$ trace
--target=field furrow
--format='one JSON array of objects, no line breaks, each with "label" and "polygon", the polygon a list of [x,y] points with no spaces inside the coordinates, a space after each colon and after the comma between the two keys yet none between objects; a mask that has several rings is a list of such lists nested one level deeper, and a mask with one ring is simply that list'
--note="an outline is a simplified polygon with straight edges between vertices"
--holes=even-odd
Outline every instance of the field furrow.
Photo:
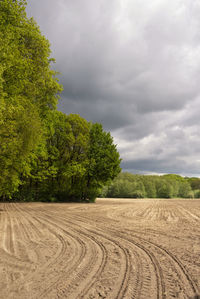
[{"label": "field furrow", "polygon": [[34,203],[0,203],[0,298],[34,299],[43,298],[67,298],[72,299],[81,298],[95,299],[99,298],[172,299],[186,299],[200,293],[200,200],[124,199],[98,199],[96,204]]}]

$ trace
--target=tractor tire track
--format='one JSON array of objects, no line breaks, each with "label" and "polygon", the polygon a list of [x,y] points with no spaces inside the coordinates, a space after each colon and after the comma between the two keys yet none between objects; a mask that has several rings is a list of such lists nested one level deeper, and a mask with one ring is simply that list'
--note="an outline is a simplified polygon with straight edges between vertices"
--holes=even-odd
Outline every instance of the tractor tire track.
[{"label": "tractor tire track", "polygon": [[0,298],[14,298],[21,299],[30,298],[34,299],[43,298],[67,298],[71,299],[80,298],[96,299],[101,298],[169,299],[187,299],[200,291],[200,264],[198,260],[200,249],[199,239],[200,201],[174,200],[132,200],[97,200],[97,204],[72,204],[18,203],[0,203]]}]

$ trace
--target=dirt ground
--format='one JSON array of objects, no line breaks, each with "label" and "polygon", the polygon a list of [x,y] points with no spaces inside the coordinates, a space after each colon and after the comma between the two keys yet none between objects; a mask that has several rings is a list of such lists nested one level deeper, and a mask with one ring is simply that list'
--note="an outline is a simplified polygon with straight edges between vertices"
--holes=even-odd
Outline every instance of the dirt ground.
[{"label": "dirt ground", "polygon": [[96,204],[20,203],[0,203],[0,298],[38,299],[51,298],[67,298],[71,299],[80,298],[135,298],[148,299],[189,298],[196,293],[200,293],[200,200],[128,199],[98,199]]}]

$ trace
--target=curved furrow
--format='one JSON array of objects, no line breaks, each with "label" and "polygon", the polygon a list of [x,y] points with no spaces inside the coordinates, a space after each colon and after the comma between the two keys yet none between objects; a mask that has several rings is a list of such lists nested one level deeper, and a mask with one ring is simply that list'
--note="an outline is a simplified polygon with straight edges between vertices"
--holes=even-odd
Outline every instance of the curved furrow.
[{"label": "curved furrow", "polygon": [[[157,255],[158,255],[158,251],[161,255],[163,255],[167,256],[168,261],[168,265],[165,266],[169,269],[169,264],[172,266],[170,267],[174,269],[173,271],[176,275],[178,279],[181,284],[181,289],[185,289],[185,293],[186,295],[189,289],[190,291],[190,295],[194,293],[198,293],[199,289],[197,285],[191,278],[189,274],[179,259],[173,254],[168,250],[157,244],[143,238],[137,235],[132,235],[137,231],[133,230],[128,230],[129,234],[130,236],[131,234],[131,238],[129,238],[122,233],[123,238],[130,241],[135,243],[135,238],[139,240],[143,246],[145,243],[149,248],[149,245],[154,247],[153,252]],[[174,279],[173,275],[169,275],[171,276],[171,280],[175,280]],[[119,231],[117,231],[116,234],[119,234]],[[136,233],[140,234],[140,231]]]},{"label": "curved furrow", "polygon": [[[194,293],[199,291],[199,289],[196,283],[191,278],[189,274],[183,265],[178,258],[171,253],[167,250],[161,246],[156,245],[155,243],[150,242],[147,244],[152,244],[158,248],[159,248],[167,254],[168,254],[173,262],[174,263],[177,265],[176,268],[179,269],[175,271],[181,274],[177,274],[177,276],[181,277],[180,281],[182,281],[184,277],[184,281],[188,282],[188,288],[193,290]],[[147,241],[145,242],[149,242],[145,239],[141,239],[142,242]],[[189,215],[190,215],[190,212],[186,211],[188,216]],[[163,204],[163,209],[166,209],[164,205]],[[185,289],[185,286],[183,286],[184,287]],[[190,220],[190,216],[189,217]],[[184,285],[184,283],[182,284]]]},{"label": "curved furrow", "polygon": [[[87,229],[87,232],[86,232],[82,230],[80,232],[80,226],[75,223],[74,224],[74,219],[68,216],[68,217],[67,221],[66,218],[61,216],[56,216],[56,223],[58,223],[58,220],[64,221],[65,225],[67,223],[72,226],[73,224],[73,230],[75,225],[76,229],[76,231],[77,231],[79,235],[83,235],[86,236],[91,239],[91,233],[93,233],[95,237],[93,237],[93,241],[97,242],[97,238],[96,237],[97,235],[105,239],[110,242],[116,244],[114,245],[121,249],[121,255],[123,256],[122,260],[124,260],[123,265],[123,270],[121,266],[120,277],[118,287],[118,292],[116,292],[116,296],[113,296],[113,298],[122,298],[122,297],[126,290],[127,286],[127,282],[129,278],[130,266],[129,254],[127,249],[122,247],[116,240],[113,240],[101,234],[97,234],[97,232],[96,231],[92,231]],[[49,218],[51,218],[51,216],[47,215],[45,215]],[[96,272],[93,276],[97,277]],[[105,268],[100,266],[101,269]],[[46,211],[42,212],[46,214]],[[93,285],[96,282],[92,282]],[[90,234],[87,233],[89,230]],[[96,243],[99,244],[99,243],[100,242]],[[70,219],[71,221],[68,220]]]},{"label": "curved furrow", "polygon": [[[198,293],[198,288],[189,276],[189,275],[183,266],[178,260],[175,256],[165,249],[151,242],[145,240],[137,236],[137,238],[140,242],[139,243],[132,239],[136,236],[130,236],[133,238],[129,238],[125,236],[121,237],[139,247],[146,252],[149,256],[154,266],[156,271],[157,268],[157,273],[159,273],[160,279],[160,283],[161,293],[159,296],[159,287],[158,289],[157,298],[167,298],[176,297],[180,290],[184,290],[185,297],[183,298],[188,298],[188,295],[192,296],[194,294]],[[174,279],[176,279],[176,284],[180,286],[175,295],[174,286]],[[163,265],[163,251],[167,255],[168,260]],[[158,251],[154,249],[162,250],[162,253],[159,258]],[[169,269],[173,271],[169,275]],[[148,247],[153,245],[153,249]],[[169,256],[171,260],[170,262],[168,256]],[[176,262],[176,266],[174,265]],[[171,295],[171,297],[167,296]],[[169,281],[169,283],[166,282]]]},{"label": "curved furrow", "polygon": [[[47,223],[55,228],[58,228],[61,234],[66,234],[67,232],[67,236],[71,235],[71,237],[76,238],[76,242],[78,239],[79,245],[81,244],[82,250],[80,250],[80,246],[78,250],[77,250],[73,252],[80,255],[79,256],[78,260],[74,253],[70,259],[71,260],[66,260],[65,263],[68,269],[59,275],[56,276],[54,280],[49,287],[46,287],[44,291],[39,294],[38,298],[44,298],[48,297],[52,290],[60,297],[63,297],[65,292],[65,288],[62,287],[62,280],[63,284],[67,284],[63,280],[63,277],[67,276],[67,278],[71,277],[71,273],[79,267],[84,259],[86,254],[86,251],[90,249],[88,248],[87,250],[87,242],[82,240],[79,236],[73,234],[73,236],[67,231],[52,221],[49,221],[49,219],[40,213],[39,212],[40,216],[37,212],[37,217],[38,219],[38,215],[41,222],[41,218],[44,223]],[[59,265],[59,261],[55,260],[55,267]],[[95,258],[95,254],[93,252],[92,257]],[[50,268],[52,268],[52,264],[51,263]],[[62,263],[63,261],[65,259],[62,259]],[[33,218],[33,212],[31,215],[32,215]],[[71,232],[73,232],[72,229]]]},{"label": "curved furrow", "polygon": [[[149,241],[147,241],[139,237],[137,238],[141,240],[141,242],[152,245],[166,255],[168,259],[171,259],[172,263],[172,267],[173,265],[176,269],[177,276],[179,277],[179,282],[183,283],[182,284],[182,288],[185,289],[185,294],[186,292],[186,288],[188,291],[189,287],[195,295],[197,293],[200,291],[198,287],[194,281],[193,281],[183,265],[179,259],[173,254],[168,250],[164,248],[161,246]],[[169,261],[168,262],[169,264]]]},{"label": "curved furrow", "polygon": [[[158,272],[160,273],[161,281],[161,285],[162,291],[160,297],[158,294],[157,298],[173,298],[179,295],[180,291],[184,290],[184,297],[182,298],[188,298],[188,295],[193,296],[191,295],[195,294],[197,289],[194,287],[192,282],[190,279],[188,280],[188,274],[187,275],[187,280],[183,279],[183,274],[182,276],[179,268],[177,271],[177,267],[174,266],[174,262],[170,262],[168,258],[164,265],[163,261],[163,257],[162,259],[163,254],[159,255],[155,247],[160,249],[162,249],[157,246],[155,244],[153,249],[152,247],[152,243],[142,239],[138,237],[139,242],[130,238],[123,236],[123,239],[127,240],[131,243],[132,243],[141,248],[148,254],[153,264],[158,268]],[[191,288],[192,286],[192,293],[188,288],[187,282],[188,281],[189,281],[190,285]],[[172,271],[170,275],[169,273],[169,269]],[[185,281],[186,282],[186,286],[184,286]],[[177,285],[175,290],[175,284]],[[185,276],[185,272],[184,270],[184,274]]]},{"label": "curved furrow", "polygon": [[[153,249],[152,251],[153,251],[156,255],[158,250],[161,250],[168,258],[168,262],[174,270],[173,271],[169,276],[173,285],[174,281],[174,276],[174,272],[177,279],[178,278],[179,284],[181,284],[181,289],[183,289],[186,296],[192,296],[192,295],[197,293],[200,291],[196,283],[191,278],[189,274],[179,259],[168,250],[164,248],[163,247],[143,238],[139,237],[140,236],[131,235],[131,239],[122,234],[123,238],[132,242],[138,246],[143,248],[145,251],[146,249],[143,245],[145,244],[152,246],[157,249],[157,251]],[[161,281],[165,281],[165,279],[163,276],[161,266],[160,267],[158,260],[155,264],[155,268],[157,268],[160,273],[161,277]],[[163,297],[164,299],[165,297],[166,291],[164,286],[161,282],[161,286]],[[108,230],[119,235],[119,231],[112,230],[112,231],[107,227]],[[141,241],[140,243],[135,242],[135,240],[131,240],[135,237]],[[167,270],[166,268],[166,273],[169,267],[169,266],[166,265]],[[128,230],[133,233],[134,233],[134,230]],[[169,257],[172,262],[170,263],[169,259]],[[160,264],[164,267],[163,263]],[[87,220],[89,221],[88,217]]]},{"label": "curved furrow", "polygon": [[[17,204],[13,204],[13,208],[15,209],[16,220],[18,223],[18,227],[16,233],[18,236],[17,244],[19,249],[19,256],[21,259],[25,259],[35,266],[36,267],[38,266],[39,262],[39,257],[37,247],[40,241],[41,236],[35,228],[36,227],[32,227],[31,222],[32,217],[27,217],[26,213],[24,216],[24,213],[22,209],[19,210]],[[45,262],[43,258],[41,262]],[[23,276],[26,276],[25,272]],[[41,230],[41,226],[39,226],[40,228]],[[32,270],[31,273],[33,272]]]},{"label": "curved furrow", "polygon": [[[95,239],[97,240],[97,236],[100,237],[102,243],[106,241],[106,242],[110,242],[118,249],[114,249],[117,251],[112,251],[112,255],[115,252],[118,256],[119,254],[119,248],[121,254],[123,263],[121,263],[120,268],[120,274],[117,280],[119,282],[118,286],[119,287],[114,289],[116,290],[110,290],[110,295],[114,298],[123,298],[126,293],[130,278],[131,264],[130,259],[131,261],[131,256],[129,250],[120,245],[116,240],[109,237],[104,234],[102,234],[97,231],[87,230],[90,233],[89,236],[95,235]],[[102,269],[96,273],[96,277],[98,278],[98,274],[101,275],[105,267],[102,267]],[[93,285],[95,282],[94,280]]]},{"label": "curved furrow", "polygon": [[[3,262],[6,267],[10,266],[12,269],[11,273],[14,277],[13,281],[9,283],[9,291],[8,289],[7,294],[11,295],[11,293],[14,298],[15,296],[14,294],[16,289],[15,287],[16,281],[18,281],[23,278],[26,274],[31,272],[35,270],[35,266],[31,264],[27,257],[25,249],[24,251],[23,251],[21,246],[19,246],[19,241],[21,243],[23,238],[21,234],[22,230],[20,229],[23,228],[19,225],[18,220],[15,213],[15,218],[12,214],[11,204],[5,204],[5,209],[7,212],[7,216],[9,219],[9,212],[15,224],[13,231],[15,253],[11,253],[3,254],[1,255],[5,257]],[[10,239],[12,237],[10,236],[6,236]],[[20,254],[22,251],[22,257]],[[3,295],[6,296],[6,294]]]},{"label": "curved furrow", "polygon": [[[67,243],[71,240],[70,245],[74,243],[72,252],[75,253],[70,256],[66,250],[66,241],[63,237],[63,231],[55,225],[48,222],[46,218],[42,220],[42,217],[34,216],[33,213],[25,211],[26,215],[30,218],[34,219],[36,222],[41,224],[47,228],[54,236],[56,238],[60,240],[60,244],[59,249],[53,257],[45,264],[40,266],[35,273],[26,277],[26,283],[33,281],[32,289],[38,294],[36,298],[46,298],[47,294],[53,289],[54,289],[59,280],[63,275],[62,271],[57,271],[55,267],[60,266],[57,268],[65,268],[67,263],[72,264],[72,266],[69,270],[69,272],[73,270],[72,268],[78,265],[82,259],[85,253],[85,245],[80,238],[76,238],[68,233],[67,236]],[[37,277],[43,276],[43,281],[37,281]],[[66,262],[62,265],[64,260]]]},{"label": "curved furrow", "polygon": [[[138,249],[142,251],[142,254],[140,251],[140,264],[143,259],[144,266],[143,267],[144,270],[142,274],[144,276],[139,278],[142,279],[142,284],[143,288],[141,288],[140,293],[141,296],[144,295],[143,299],[144,298],[151,287],[151,277],[155,275],[155,278],[156,292],[152,298],[162,299],[166,299],[165,292],[165,286],[163,277],[163,273],[158,261],[154,255],[150,252],[145,247],[138,243],[134,242],[130,242],[130,240],[126,239],[123,238],[118,235],[116,235],[116,237],[119,243],[117,244],[123,244],[127,246],[128,247],[125,241],[127,241],[133,245],[134,245],[134,251],[138,252]],[[120,290],[118,292],[113,298],[125,298],[127,292],[128,293],[127,289],[130,287],[129,281],[130,277],[130,271],[128,276],[126,272],[126,274],[121,282]],[[154,265],[153,266],[154,271],[150,270],[150,265]],[[113,232],[108,236],[113,237]],[[108,230],[107,229],[107,234],[108,232],[110,233],[112,231]],[[155,287],[152,287],[152,292],[154,288]],[[145,258],[148,257],[149,259]],[[129,268],[130,269],[130,265]]]},{"label": "curved furrow", "polygon": [[[100,235],[105,238],[112,240],[113,242],[117,242],[118,246],[124,249],[121,245],[122,244],[126,245],[125,251],[128,252],[132,249],[134,253],[140,256],[140,266],[137,267],[137,272],[143,263],[143,272],[140,278],[142,287],[138,291],[138,295],[134,298],[139,298],[138,296],[143,296],[144,299],[147,293],[151,287],[151,277],[155,276],[155,283],[157,287],[157,291],[152,298],[165,298],[165,290],[163,277],[161,268],[156,258],[151,254],[150,254],[148,250],[139,244],[134,243],[134,250],[128,246],[126,241],[118,235],[117,234],[113,240],[113,234],[109,234],[109,238],[107,235],[110,230],[106,229],[107,234],[102,234],[102,229],[101,233],[97,227],[95,231],[89,230],[90,233],[94,233]],[[113,294],[112,298],[124,298],[129,293],[130,296],[133,296],[133,292],[126,290],[131,287],[130,280],[130,270],[132,266],[129,260],[129,273],[125,273],[124,277],[121,281],[120,289]],[[150,268],[151,263],[153,265],[154,271]],[[154,284],[153,282],[152,293],[154,288]],[[140,250],[140,254],[138,254],[138,249]],[[133,242],[128,242],[131,243],[133,246]]]},{"label": "curved furrow", "polygon": [[9,204],[0,204],[0,298],[17,298],[22,299],[31,298],[67,298],[71,299],[80,298],[106,298],[165,299],[185,299],[200,291],[198,287],[200,270],[200,265],[198,261],[200,246],[198,241],[199,231],[198,227],[200,211],[200,201],[194,201],[164,200],[121,200],[103,201],[97,200],[97,204],[47,204],[39,203]]},{"label": "curved furrow", "polygon": [[[131,261],[130,254],[130,245],[129,248],[125,248],[121,246],[121,240],[116,241],[118,240],[112,238],[106,234],[101,234],[103,233],[96,229],[94,231],[90,229],[86,230],[91,233],[89,235],[94,234],[102,237],[113,242],[123,250],[125,257],[126,262],[126,266],[124,270],[124,275],[120,278],[119,282],[119,286],[112,294],[111,298],[123,298],[128,292],[128,288],[130,289],[131,284],[130,283],[130,274],[132,265],[131,264],[130,259]],[[165,298],[165,292],[162,274],[161,268],[160,268],[158,263],[155,257],[152,257],[147,250],[140,246],[136,246],[141,250],[142,249],[144,255],[144,251],[147,257],[148,256],[154,266],[155,276],[156,276],[157,294],[157,298]],[[147,278],[148,279],[143,279],[143,283],[146,287],[144,291],[144,299],[146,294],[148,290],[150,283],[150,278],[153,274],[152,275],[152,270],[149,270],[149,261],[148,259],[144,267],[147,272],[147,268],[148,269],[148,273],[150,273]],[[81,220],[80,219],[80,217],[76,216],[76,222],[78,217],[78,222],[83,221],[84,225],[85,223],[82,218]],[[67,220],[71,219],[73,221],[75,220],[68,215],[67,216]],[[131,295],[133,295],[133,291],[134,287],[132,287],[132,291]],[[143,255],[141,259],[141,260],[145,260]],[[141,294],[141,290],[137,292]],[[160,292],[162,295],[162,297],[160,297]],[[67,221],[64,217],[65,222]],[[137,269],[138,270],[139,266]],[[139,297],[134,297],[137,298]]]},{"label": "curved furrow", "polygon": [[[31,272],[24,277],[24,279],[20,280],[17,281],[15,285],[17,286],[18,290],[22,295],[20,296],[26,296],[30,290],[31,289],[33,293],[38,293],[40,290],[40,288],[46,288],[46,280],[50,281],[50,276],[54,277],[56,273],[57,272],[52,270],[52,273],[49,274],[49,277],[46,277],[45,273],[48,274],[48,269],[55,269],[53,268],[60,260],[61,262],[65,256],[65,259],[68,255],[66,251],[66,242],[62,236],[63,235],[59,233],[55,230],[53,226],[52,227],[47,226],[46,223],[41,223],[38,219],[36,220],[38,225],[42,225],[42,228],[46,227],[46,231],[52,236],[54,237],[53,240],[59,241],[59,245],[55,253],[49,260],[38,266],[36,270]],[[24,216],[26,219],[30,219],[33,217],[29,214],[25,213],[25,217],[24,214],[21,209],[20,213],[21,215],[22,223]],[[47,248],[46,246],[44,247],[46,253]],[[41,277],[45,278],[41,282]],[[49,246],[50,245],[49,241],[47,246]],[[41,240],[41,245],[43,242],[43,240]],[[41,249],[40,253],[43,254]],[[28,244],[27,246],[27,251],[28,249]]]},{"label": "curved furrow", "polygon": [[[92,239],[93,239],[94,242],[98,244],[98,245],[101,249],[102,253],[102,260],[98,268],[94,273],[91,278],[84,287],[81,291],[80,291],[78,296],[81,298],[85,298],[88,293],[94,286],[96,282],[99,278],[102,272],[104,271],[106,263],[107,263],[108,257],[107,251],[105,246],[100,242],[92,236],[90,234],[89,238]],[[80,233],[81,235],[81,232]]]},{"label": "curved furrow", "polygon": [[[87,250],[85,244],[81,239],[82,238],[76,238],[74,237],[79,244],[78,249],[73,252],[78,254],[78,258],[73,254],[70,259],[68,259],[64,260],[66,256],[63,256],[62,261],[61,259],[57,260],[56,259],[52,266],[52,263],[50,266],[50,273],[51,271],[53,276],[52,276],[50,281],[43,291],[39,292],[37,298],[42,298],[40,299],[47,298],[54,298],[55,295],[58,298],[62,298],[64,293],[62,287],[60,287],[61,282],[63,281],[63,277],[67,276],[69,278],[71,274],[81,263],[85,256]],[[62,271],[55,271],[56,268],[60,269]],[[66,271],[66,269],[64,265],[66,265],[67,269]],[[43,273],[45,273],[43,268]],[[53,268],[53,273],[52,271]]]},{"label": "curved furrow", "polygon": [[[127,255],[131,255],[129,254],[129,250],[128,248],[124,248],[118,243],[120,242],[115,242],[117,241],[110,238],[108,238],[108,236],[103,235],[99,233],[95,230],[96,231],[86,230],[90,232],[90,236],[92,234],[94,234],[96,238],[98,235],[102,237],[107,240],[109,240],[113,242],[123,250],[126,257],[126,260],[128,260]],[[125,273],[124,278],[123,277],[120,281],[121,283],[119,288],[118,293],[119,298],[125,293],[127,284],[129,284],[125,282],[129,280],[126,278],[130,276],[130,275],[126,273],[129,272],[125,270],[124,273]],[[138,270],[135,274],[134,272],[134,276],[137,276],[136,273],[138,274],[139,272]],[[69,215],[67,217],[68,219],[71,218]],[[129,265],[128,269],[132,268]],[[117,296],[117,292],[116,294],[115,298]],[[65,217],[64,220],[66,221]],[[135,253],[134,254],[135,256]],[[130,261],[130,258],[129,259]],[[129,263],[130,265],[130,262]]]},{"label": "curved furrow", "polygon": [[18,224],[15,217],[12,214],[10,207],[10,204],[4,204],[4,223],[3,240],[1,248],[0,247],[1,252],[1,256],[0,263],[4,269],[3,271],[4,277],[2,277],[7,287],[2,290],[1,294],[4,298],[11,295],[15,296],[13,292],[12,293],[12,288],[16,281],[22,277],[24,273],[29,273],[30,271],[34,271],[35,267],[26,260],[20,258],[18,254],[18,248],[17,244],[16,235],[19,230]]},{"label": "curved furrow", "polygon": [[[86,237],[85,235],[79,234],[82,239],[86,240],[88,239],[87,247],[86,251],[85,258],[81,260],[74,271],[70,271],[70,278],[68,273],[64,280],[65,281],[59,281],[57,288],[57,298],[76,298],[79,294],[84,299],[84,295],[92,285],[97,273],[103,268],[104,264],[104,252],[102,252],[102,246],[101,248],[95,240],[92,245],[91,238]],[[66,284],[66,282],[66,278],[68,280]],[[88,260],[88,255],[90,257]],[[87,281],[87,284],[84,282]]]},{"label": "curved furrow", "polygon": [[[184,280],[183,287],[184,288],[186,288],[185,281],[185,279],[188,283],[189,285],[189,289],[190,287],[194,293],[198,293],[200,291],[197,284],[194,282],[185,268],[183,264],[178,257],[168,250],[162,246],[157,244],[156,243],[145,239],[140,236],[136,235],[132,235],[136,233],[138,234],[142,234],[138,231],[133,230],[129,230],[129,233],[131,233],[131,237],[135,237],[140,240],[143,243],[149,244],[156,248],[156,249],[161,250],[162,253],[166,254],[169,259],[176,265],[176,271],[180,272],[182,274],[178,274],[178,276],[183,283]],[[168,237],[169,237],[169,235],[162,233],[161,234]]]},{"label": "curved furrow", "polygon": [[[59,286],[57,287],[58,291],[57,296],[60,298],[67,295],[67,298],[75,298],[76,294],[80,296],[85,296],[88,290],[92,288],[97,278],[104,268],[107,260],[107,254],[104,245],[91,235],[81,232],[79,226],[75,229],[71,226],[71,222],[69,222],[72,232],[76,235],[76,234],[84,239],[85,244],[91,244],[87,249],[85,256],[80,259],[77,263],[76,267],[74,267],[74,275],[73,273],[73,269],[69,269],[69,271],[64,275],[68,277],[69,282],[67,283],[68,287],[66,285],[66,281],[59,281]],[[59,228],[65,231],[66,223],[62,226],[63,224],[59,222],[57,218],[52,219],[49,215],[45,215],[45,219],[54,223],[57,227],[59,223]],[[85,285],[85,282],[81,287],[80,283],[86,276],[88,281]],[[86,264],[81,265],[83,258],[88,259]],[[87,258],[90,253],[90,259]],[[89,281],[88,277],[90,277]]]},{"label": "curved furrow", "polygon": [[[145,251],[147,250],[147,255],[149,251],[149,249],[144,248],[143,244],[152,245],[156,248],[162,250],[162,252],[164,252],[169,256],[173,263],[171,263],[171,268],[174,268],[173,273],[169,275],[173,286],[174,280],[174,273],[176,278],[178,278],[179,283],[177,284],[182,284],[180,288],[184,290],[184,292],[188,297],[188,292],[190,296],[194,294],[194,293],[198,293],[199,289],[196,283],[191,279],[189,274],[179,259],[166,249],[156,244],[141,238],[137,236],[137,237],[141,242],[142,244],[138,243],[133,240],[123,236],[125,239],[133,243],[133,241],[136,246],[138,246]],[[163,282],[166,280],[163,276],[163,272],[166,271],[167,273],[167,269],[161,268],[165,266],[161,263],[162,267],[161,267],[159,262],[159,258],[156,259],[154,255],[157,254],[156,250],[152,250],[153,252],[150,251],[149,256],[153,263],[156,271],[157,268],[157,273],[159,273],[160,279],[160,284],[161,294],[163,294],[161,298],[166,298],[166,290],[165,286]],[[119,231],[114,231],[112,230],[112,233],[117,233],[115,234],[119,235]],[[108,227],[106,229],[109,231],[111,231]],[[85,217],[81,217],[81,219],[85,219]],[[90,219],[86,218],[88,222]],[[168,263],[170,263],[169,259],[168,258]],[[76,216],[76,220],[79,216]],[[173,266],[175,262],[176,266]]]}]

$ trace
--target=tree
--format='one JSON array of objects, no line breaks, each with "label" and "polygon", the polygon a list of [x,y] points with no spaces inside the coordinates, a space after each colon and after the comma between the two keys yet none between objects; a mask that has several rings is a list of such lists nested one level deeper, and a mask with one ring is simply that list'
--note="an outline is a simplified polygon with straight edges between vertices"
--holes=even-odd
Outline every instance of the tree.
[{"label": "tree", "polygon": [[153,175],[155,176],[149,175],[137,175],[125,172],[124,173],[120,173],[108,187],[103,189],[104,194],[103,192],[102,196],[107,197],[119,197],[142,198],[146,196],[152,198],[165,198],[182,197],[187,198],[185,197],[190,197],[190,198],[199,196],[198,188],[195,193],[191,189],[189,182],[188,184],[188,180],[178,175],[171,174],[167,175],[159,176]]},{"label": "tree", "polygon": [[51,144],[55,146],[58,152],[57,165],[58,171],[57,169],[56,181],[58,185],[59,189],[60,199],[64,200],[68,199],[77,201],[82,199],[82,194],[85,182],[85,178],[88,165],[88,158],[89,136],[89,130],[90,124],[83,118],[76,114],[71,114],[68,116],[60,112],[56,112],[59,117],[59,120],[56,124],[54,135]]},{"label": "tree", "polygon": [[0,2],[0,39],[1,43],[0,52],[1,72],[2,91],[5,99],[10,103],[11,99],[15,103],[23,98],[29,103],[36,104],[39,111],[44,113],[49,108],[56,108],[58,97],[58,92],[62,90],[55,77],[56,72],[52,71],[50,67],[51,60],[49,57],[51,52],[49,42],[45,37],[41,35],[39,28],[33,19],[28,19],[25,12],[26,2],[23,0],[18,0],[14,1],[10,0],[5,0]]},{"label": "tree", "polygon": [[156,198],[157,196],[156,189],[155,178],[154,180],[155,176],[143,176],[143,182],[145,187],[146,195],[149,198]]},{"label": "tree", "polygon": [[139,175],[134,175],[127,172],[123,172],[125,173],[120,173],[114,180],[107,190],[107,196],[109,197],[134,198],[144,198],[146,195],[145,187],[143,181],[143,177]]},{"label": "tree", "polygon": [[21,176],[27,176],[30,172],[30,167],[28,164],[30,157],[41,142],[43,133],[43,124],[42,120],[50,109],[55,109],[61,87],[57,81],[55,72],[51,70],[50,63],[51,63],[49,42],[41,35],[39,28],[33,19],[28,19],[25,12],[26,2],[23,0],[4,0],[0,2],[0,114],[1,118],[0,123],[0,165],[1,169],[0,178],[0,197],[9,199],[22,183]]},{"label": "tree", "polygon": [[38,134],[40,137],[41,127],[39,117],[37,113],[32,105],[27,105],[23,102],[15,105],[9,104],[1,105],[0,110],[0,119],[1,117],[0,126],[0,167],[1,171],[0,176],[0,195],[5,199],[13,194],[21,183],[21,174],[27,175],[30,170],[28,163],[27,165],[29,154],[35,147],[39,141]]},{"label": "tree", "polygon": [[22,0],[2,0],[0,4],[0,170],[0,199],[16,198],[26,200],[37,200],[55,198],[61,200],[80,200],[85,199],[94,200],[100,188],[120,172],[120,158],[109,132],[104,132],[100,124],[91,124],[78,115],[66,115],[61,112],[56,111],[56,107],[59,93],[62,89],[56,77],[57,73],[51,70],[51,63],[49,42],[42,36],[38,26],[32,18],[28,19],[25,12],[26,2]]},{"label": "tree", "polygon": [[190,185],[193,191],[194,190],[199,190],[200,188],[200,179],[195,177],[190,177],[192,178],[186,178],[186,179]]},{"label": "tree", "polygon": [[23,177],[24,184],[19,191],[17,197],[24,200],[33,198],[35,200],[39,199],[42,200],[76,201],[87,200],[94,201],[99,192],[100,188],[119,173],[120,169],[119,165],[120,163],[119,155],[109,133],[104,132],[101,125],[97,124],[93,125],[78,115],[73,114],[67,115],[58,111],[50,111],[45,120],[45,142],[41,142],[37,149],[31,157],[30,160],[31,169],[28,178]]},{"label": "tree", "polygon": [[89,137],[88,160],[87,170],[85,178],[85,185],[83,189],[82,197],[85,199],[88,198],[92,201],[99,193],[101,188],[106,184],[112,180],[119,174],[121,170],[120,165],[121,160],[118,152],[115,145],[113,143],[113,139],[110,134],[104,131],[101,124],[96,123],[91,125]]},{"label": "tree", "polygon": [[187,198],[191,196],[191,190],[192,190],[190,185],[186,180],[185,182],[181,182],[179,189],[179,194],[178,194],[180,197]]}]

